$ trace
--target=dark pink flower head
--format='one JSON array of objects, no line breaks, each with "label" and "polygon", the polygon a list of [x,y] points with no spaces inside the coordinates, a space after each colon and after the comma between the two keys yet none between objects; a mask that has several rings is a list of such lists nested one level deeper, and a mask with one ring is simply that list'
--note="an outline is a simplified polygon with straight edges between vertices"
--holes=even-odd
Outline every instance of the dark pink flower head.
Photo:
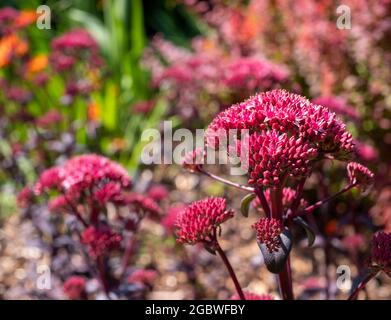
[{"label": "dark pink flower head", "polygon": [[337,114],[341,115],[346,117],[346,119],[356,121],[360,119],[359,114],[356,109],[352,106],[346,103],[346,101],[342,98],[334,96],[321,96],[312,100],[313,104],[321,105],[329,109]]},{"label": "dark pink flower head", "polygon": [[252,92],[259,90],[266,90],[270,89],[274,86],[287,80],[288,76],[288,72],[283,67],[274,64],[266,60],[256,57],[241,57],[228,62],[224,69],[223,78],[222,80],[225,86],[231,89],[238,90],[245,90]]},{"label": "dark pink flower head", "polygon": [[81,242],[87,246],[89,253],[92,258],[97,258],[107,253],[111,250],[118,248],[122,239],[122,236],[113,232],[108,226],[102,226],[98,228],[93,226],[89,226],[88,228],[84,230],[81,236]]},{"label": "dark pink flower head", "polygon": [[20,191],[17,197],[17,203],[19,207],[24,208],[28,207],[32,202],[34,198],[34,194],[32,189],[31,188],[26,186]]},{"label": "dark pink flower head", "polygon": [[178,227],[177,238],[178,236],[177,242],[182,243],[195,244],[201,242],[213,242],[215,239],[215,234],[216,228],[220,226],[220,224],[233,217],[234,213],[233,210],[226,210],[226,201],[224,198],[214,197],[210,197],[194,202],[178,215],[176,226]]},{"label": "dark pink flower head", "polygon": [[135,271],[127,278],[127,282],[130,283],[139,283],[145,285],[152,286],[156,279],[158,275],[156,271],[151,269],[140,269]]},{"label": "dark pink flower head", "polygon": [[[289,187],[284,187],[282,190],[282,203],[283,207],[287,209],[291,206],[293,202],[296,197],[296,191],[293,189]],[[258,197],[254,199],[254,206],[258,209],[263,211],[260,201]],[[270,189],[268,189],[263,192],[268,203],[271,203],[270,193]],[[302,199],[300,201],[300,208],[305,208],[308,204],[306,200]]]},{"label": "dark pink flower head", "polygon": [[165,229],[168,234],[172,234],[174,231],[177,218],[186,207],[186,206],[182,204],[178,204],[169,208],[166,215],[162,218],[161,223]]},{"label": "dark pink flower head", "polygon": [[365,239],[363,235],[359,234],[354,234],[344,237],[342,240],[342,244],[347,250],[352,251],[356,251],[362,249],[365,244]]},{"label": "dark pink flower head", "polygon": [[7,34],[13,32],[13,24],[19,13],[18,11],[13,8],[8,6],[9,7],[4,7],[0,9],[0,35],[3,34]]},{"label": "dark pink flower head", "polygon": [[377,149],[371,145],[366,143],[358,142],[360,141],[355,141],[355,151],[358,158],[363,160],[364,161],[368,162],[375,161],[379,158],[379,154]]},{"label": "dark pink flower head", "polygon": [[182,162],[183,167],[191,172],[195,172],[197,171],[203,166],[205,158],[205,152],[203,148],[196,148],[196,149],[187,153],[184,158]]},{"label": "dark pink flower head", "polygon": [[136,212],[143,216],[147,214],[152,218],[157,218],[160,216],[161,210],[159,206],[151,197],[143,195],[138,193],[133,192],[128,194],[124,197],[124,203],[133,207]]},{"label": "dark pink flower head", "polygon": [[[119,192],[130,187],[131,181],[125,169],[118,164],[102,156],[91,154],[86,155],[77,156],[69,160],[62,165],[45,170],[41,175],[35,185],[34,189],[37,194],[54,189],[60,191],[66,195],[69,201],[78,204],[82,197],[87,195],[99,203],[116,200]],[[109,184],[110,187],[105,186]]]},{"label": "dark pink flower head", "polygon": [[305,98],[299,95],[290,93],[284,90],[273,90],[256,95],[241,103],[234,105],[226,110],[217,115],[208,128],[206,138],[207,144],[212,147],[216,147],[218,140],[215,136],[219,130],[223,130],[227,132],[230,129],[248,129],[250,134],[273,130],[283,134],[287,134],[288,138],[294,137],[295,140],[300,139],[304,143],[309,144],[310,148],[314,148],[319,155],[327,154],[339,159],[345,159],[353,150],[352,136],[346,131],[344,123],[339,120],[334,113],[325,107],[313,104]]},{"label": "dark pink flower head", "polygon": [[[257,294],[252,292],[246,291],[243,292],[246,300],[274,300],[274,298],[272,295],[266,294]],[[230,298],[230,300],[241,300],[241,299],[237,293]]]},{"label": "dark pink flower head", "polygon": [[154,200],[159,202],[160,201],[167,198],[169,194],[168,190],[167,189],[164,185],[160,184],[156,184],[152,186],[151,186],[148,191],[148,196],[152,198]]},{"label": "dark pink flower head", "polygon": [[272,218],[262,218],[256,222],[252,227],[256,230],[256,236],[259,243],[265,244],[270,252],[278,251],[281,246],[280,238],[279,237],[283,230],[283,226],[279,220]]},{"label": "dark pink flower head", "polygon": [[282,185],[285,179],[289,177],[297,179],[308,176],[311,172],[310,161],[315,158],[317,154],[315,149],[307,142],[301,138],[297,138],[293,136],[289,137],[286,133],[281,133],[273,130],[252,134],[249,139],[249,150],[248,154],[249,158],[248,164],[249,184],[254,184],[261,185],[266,187]]},{"label": "dark pink flower head", "polygon": [[99,55],[98,45],[97,43],[87,30],[81,29],[74,29],[54,39],[51,45],[53,50],[50,59],[54,67],[58,71],[66,71],[72,68],[77,61],[87,61],[90,66],[94,68],[101,66],[101,59]]},{"label": "dark pink flower head", "polygon": [[36,121],[36,125],[39,127],[43,128],[47,128],[51,126],[55,126],[59,124],[58,123],[62,121],[63,118],[61,113],[57,110],[53,109],[51,110],[50,110],[46,113],[38,118]]},{"label": "dark pink flower head", "polygon": [[356,185],[363,190],[367,189],[369,186],[373,184],[374,180],[374,174],[366,167],[358,163],[354,162],[350,162],[347,166],[347,170],[349,179],[349,183],[353,185],[354,184]]},{"label": "dark pink flower head", "polygon": [[56,38],[52,42],[52,48],[61,52],[64,52],[76,50],[87,50],[85,49],[93,50],[97,49],[97,43],[92,37],[87,30],[81,29],[74,29]]},{"label": "dark pink flower head", "polygon": [[68,299],[75,300],[84,299],[86,294],[85,290],[86,288],[86,281],[84,277],[80,276],[72,276],[68,278],[67,279],[63,286],[63,290]]},{"label": "dark pink flower head", "polygon": [[389,270],[391,269],[391,233],[382,232],[378,232],[373,236],[372,245],[372,262],[380,267],[385,268]]},{"label": "dark pink flower head", "polygon": [[30,91],[18,86],[10,86],[7,90],[6,95],[7,99],[20,104],[27,104],[32,99],[32,95]]}]

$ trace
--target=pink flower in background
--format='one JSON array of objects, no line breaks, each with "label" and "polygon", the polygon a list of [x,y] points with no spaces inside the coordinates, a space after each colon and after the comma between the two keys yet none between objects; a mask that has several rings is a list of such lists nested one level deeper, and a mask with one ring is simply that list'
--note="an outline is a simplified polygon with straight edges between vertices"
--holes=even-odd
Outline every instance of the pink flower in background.
[{"label": "pink flower in background", "polygon": [[82,29],[74,29],[56,38],[52,42],[52,49],[65,52],[70,51],[70,52],[80,50],[97,50],[97,43],[86,30]]},{"label": "pink flower in background", "polygon": [[104,255],[111,250],[118,248],[122,240],[122,236],[111,231],[108,226],[102,226],[98,228],[91,226],[84,230],[81,236],[81,242],[87,246],[89,254],[92,258],[96,259]]},{"label": "pink flower in background", "polygon": [[158,202],[165,199],[169,196],[169,193],[167,187],[161,184],[155,184],[150,187],[147,193],[149,197]]},{"label": "pink flower in background", "polygon": [[347,120],[358,121],[360,118],[360,116],[356,109],[352,106],[347,104],[344,99],[339,97],[333,96],[320,96],[316,98],[311,101],[315,104],[321,105],[342,116],[346,117]]},{"label": "pink flower in background", "polygon": [[238,90],[247,90],[251,92],[258,90],[265,90],[272,89],[275,85],[284,83],[288,78],[288,71],[281,66],[273,64],[269,61],[256,57],[240,57],[242,58],[233,59],[227,63],[223,70],[223,78],[222,80],[224,85],[231,89]]},{"label": "pink flower in background", "polygon": [[379,156],[379,154],[378,150],[374,147],[372,145],[355,140],[355,151],[358,158],[364,161],[368,162],[372,162],[378,160]]},{"label": "pink flower in background", "polygon": [[124,197],[123,203],[126,205],[129,205],[133,207],[135,211],[139,213],[140,215],[144,215],[148,214],[151,218],[155,218],[156,219],[160,217],[161,210],[159,206],[151,197],[143,195],[138,193],[133,192],[128,194]]},{"label": "pink flower in background", "polygon": [[162,218],[161,222],[163,226],[168,234],[173,234],[175,229],[175,225],[178,217],[181,213],[187,207],[183,204],[178,204],[169,208],[166,215]]},{"label": "pink flower in background", "polygon": [[226,210],[226,201],[224,198],[210,197],[212,198],[207,198],[194,202],[178,215],[176,226],[178,227],[177,238],[178,236],[177,242],[182,243],[195,244],[199,242],[213,242],[215,236],[216,228],[225,221],[233,217],[234,213],[233,210]]},{"label": "pink flower in background", "polygon": [[31,205],[32,202],[34,198],[34,193],[33,191],[30,187],[26,186],[21,190],[17,196],[17,204],[22,208],[26,208]]},{"label": "pink flower in background", "polygon": [[[34,190],[38,195],[50,189],[55,189],[64,193],[70,202],[78,203],[81,196],[89,194],[89,196],[95,197],[98,202],[102,203],[102,199],[112,200],[113,190],[123,190],[131,187],[131,180],[125,169],[118,164],[102,156],[91,154],[73,157],[62,165],[45,170],[41,175],[35,185]],[[103,187],[110,182],[110,188]]]},{"label": "pink flower in background", "polygon": [[36,119],[36,124],[38,127],[45,128],[54,127],[58,125],[58,123],[62,121],[63,120],[63,116],[62,115],[58,110],[52,109],[51,109],[43,115]]},{"label": "pink flower in background", "polygon": [[68,278],[67,279],[63,286],[63,290],[68,299],[73,300],[86,299],[86,291],[85,293],[86,285],[86,280],[84,277],[80,276],[72,276]]},{"label": "pink flower in background", "polygon": [[151,269],[141,269],[134,271],[127,279],[128,284],[129,283],[137,283],[145,285],[152,286],[157,278],[158,275],[156,271]]},{"label": "pink flower in background", "polygon": [[[242,292],[244,293],[246,300],[274,300],[274,298],[272,295],[266,294],[257,294],[252,292],[246,291]],[[234,294],[230,299],[231,300],[241,300],[238,294]]]}]

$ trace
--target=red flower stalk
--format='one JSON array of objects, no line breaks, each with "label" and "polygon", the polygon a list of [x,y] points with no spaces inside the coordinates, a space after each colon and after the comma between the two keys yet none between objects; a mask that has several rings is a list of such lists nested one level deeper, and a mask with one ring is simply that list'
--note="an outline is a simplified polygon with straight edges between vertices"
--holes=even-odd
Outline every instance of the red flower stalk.
[{"label": "red flower stalk", "polygon": [[373,184],[374,180],[374,174],[366,167],[358,163],[354,162],[350,162],[347,166],[347,170],[350,184],[352,185],[356,185],[362,189],[363,190],[367,189],[367,188]]},{"label": "red flower stalk", "polygon": [[[274,300],[274,298],[272,295],[266,294],[257,294],[252,292],[246,291],[244,291],[245,299],[248,300]],[[229,299],[232,300],[241,300],[241,298],[237,295],[239,294],[235,294]]]},{"label": "red flower stalk", "polygon": [[70,276],[65,282],[63,286],[63,290],[65,294],[69,299],[73,300],[86,299],[86,281],[84,277],[80,276]]},{"label": "red flower stalk", "polygon": [[189,206],[180,214],[178,216],[176,224],[179,229],[177,233],[179,243],[195,244],[200,242],[213,243],[215,240],[215,230],[220,224],[233,217],[234,211],[226,209],[226,200],[223,198],[214,198],[212,197],[194,202]]},{"label": "red flower stalk", "polygon": [[281,243],[279,237],[283,229],[282,224],[279,220],[272,218],[262,218],[252,226],[256,231],[257,240],[261,243],[265,244],[270,252],[277,251],[281,247]]},{"label": "red flower stalk", "polygon": [[[289,187],[286,187],[282,189],[282,204],[284,209],[287,209],[291,207],[295,199],[296,199],[297,193],[295,190]],[[263,210],[263,208],[258,197],[254,199],[254,207],[260,210]],[[271,189],[267,189],[264,193],[265,198],[267,202],[267,203],[271,203],[270,190]],[[300,209],[304,209],[308,204],[304,199],[300,199],[299,207]]]},{"label": "red flower stalk", "polygon": [[81,242],[86,245],[87,245],[89,253],[92,258],[96,259],[105,255],[110,250],[118,248],[122,239],[121,235],[112,232],[108,226],[101,226],[97,228],[91,226],[84,230],[81,236]]}]

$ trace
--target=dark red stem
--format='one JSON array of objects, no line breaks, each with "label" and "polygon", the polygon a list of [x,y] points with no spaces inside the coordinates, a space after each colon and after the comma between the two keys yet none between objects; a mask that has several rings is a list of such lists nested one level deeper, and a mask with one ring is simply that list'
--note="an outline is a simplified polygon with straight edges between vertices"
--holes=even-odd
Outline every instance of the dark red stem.
[{"label": "dark red stem", "polygon": [[322,200],[315,203],[316,204],[311,205],[304,209],[302,213],[308,213],[319,207],[328,202],[329,202],[344,193],[356,186],[356,184],[352,184],[347,186],[335,194],[328,197]]},{"label": "dark red stem", "polygon": [[271,215],[269,204],[268,204],[263,191],[261,188],[256,187],[255,189],[255,193],[257,196],[265,213],[267,217],[270,217]]},{"label": "dark red stem", "polygon": [[[292,283],[291,269],[290,264],[290,258],[288,257],[286,264],[283,271],[278,274],[278,278],[280,293],[282,299],[287,300],[293,300],[294,298]],[[270,189],[271,201],[271,217],[277,219],[283,223],[282,214],[282,191],[281,187],[278,187]]]},{"label": "dark red stem", "polygon": [[203,174],[211,178],[228,185],[233,187],[252,192],[254,192],[254,188],[239,184],[225,179],[219,176],[213,174],[201,168],[198,168],[198,171]]},{"label": "dark red stem", "polygon": [[368,274],[366,276],[359,284],[352,293],[349,297],[348,300],[356,300],[357,297],[360,291],[365,288],[368,282],[373,279],[377,275],[379,271],[375,271],[377,272],[371,272]]},{"label": "dark red stem", "polygon": [[246,300],[245,297],[245,296],[239,283],[235,273],[225,253],[220,246],[217,240],[216,241],[215,246],[216,250],[220,256],[227,269],[234,284],[237,292],[241,300]]}]

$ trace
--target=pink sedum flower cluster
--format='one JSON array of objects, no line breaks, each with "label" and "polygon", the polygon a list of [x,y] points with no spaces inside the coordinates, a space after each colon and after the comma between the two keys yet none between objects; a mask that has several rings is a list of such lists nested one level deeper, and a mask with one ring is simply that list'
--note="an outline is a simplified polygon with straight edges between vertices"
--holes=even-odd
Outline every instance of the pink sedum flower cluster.
[{"label": "pink sedum flower cluster", "polygon": [[[325,107],[314,104],[302,96],[290,93],[284,90],[273,90],[256,95],[245,101],[235,105],[217,115],[207,129],[206,141],[209,146],[215,148],[220,144],[221,134],[228,134],[230,129],[242,130],[247,129],[249,133],[248,144],[248,154],[241,154],[242,161],[246,162],[248,155],[249,183],[265,186],[279,186],[286,177],[299,178],[308,176],[311,171],[311,162],[315,160],[330,157],[343,160],[347,159],[352,152],[354,147],[352,136],[346,131],[345,124],[331,111]],[[241,137],[239,131],[238,144],[248,142],[244,140],[240,141]]]},{"label": "pink sedum flower cluster", "polygon": [[281,247],[281,243],[279,237],[283,229],[282,223],[278,220],[273,218],[262,218],[256,222],[253,227],[256,231],[256,235],[257,239],[260,243],[265,244],[270,253],[276,251]]},{"label": "pink sedum flower cluster", "polygon": [[366,167],[358,163],[354,162],[350,162],[347,166],[347,170],[350,184],[359,186],[360,188],[364,190],[368,188],[369,186],[373,184],[374,180],[374,174]]},{"label": "pink sedum flower cluster", "polygon": [[89,226],[88,228],[84,230],[81,236],[81,242],[88,247],[88,251],[90,256],[95,259],[100,257],[104,255],[111,250],[118,248],[122,239],[122,236],[113,232],[108,226],[101,226],[97,228],[93,226]]},{"label": "pink sedum flower cluster", "polygon": [[224,198],[214,197],[210,197],[194,202],[178,215],[176,225],[178,227],[177,238],[177,242],[182,243],[195,244],[200,242],[209,243],[214,241],[216,229],[222,223],[234,216],[233,210],[227,210],[226,205],[226,201]]},{"label": "pink sedum flower cluster", "polygon": [[74,276],[68,277],[63,286],[63,290],[66,296],[71,300],[75,300],[84,299],[86,295],[85,288],[86,290],[86,280],[83,276]]},{"label": "pink sedum flower cluster", "polygon": [[40,195],[51,190],[56,190],[62,193],[57,201],[59,203],[77,204],[82,203],[82,198],[86,197],[97,204],[103,205],[111,201],[118,201],[122,191],[131,187],[131,180],[125,169],[119,165],[102,156],[92,154],[88,154],[72,158],[60,166],[50,168],[44,171],[39,178],[34,187],[34,191],[36,195]]}]

